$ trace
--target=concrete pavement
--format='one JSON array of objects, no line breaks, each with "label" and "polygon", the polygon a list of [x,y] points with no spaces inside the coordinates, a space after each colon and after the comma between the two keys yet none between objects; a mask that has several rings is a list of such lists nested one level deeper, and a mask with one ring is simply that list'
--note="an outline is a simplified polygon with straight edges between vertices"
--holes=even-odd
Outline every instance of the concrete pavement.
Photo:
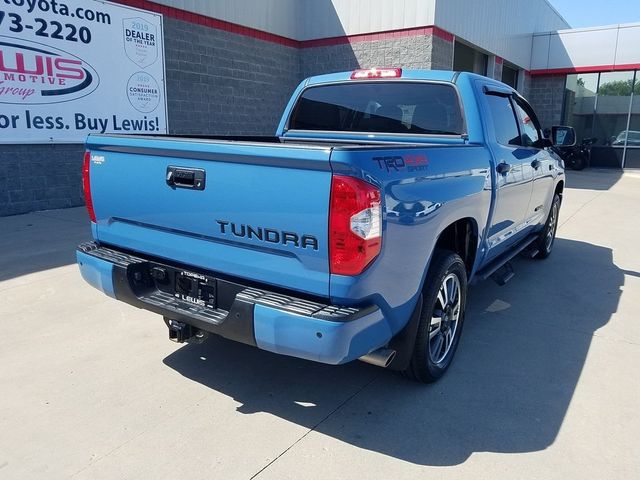
[{"label": "concrete pavement", "polygon": [[74,246],[90,236],[84,208],[0,218],[0,475],[1,479],[173,479],[177,478],[238,479],[413,479],[417,478],[530,479],[640,479],[640,376],[640,254],[640,174],[594,171],[570,172],[555,250],[547,261],[515,260],[516,277],[503,288],[489,281],[471,287],[465,330],[454,364],[440,383],[424,387],[362,362],[334,368],[276,355],[213,337],[203,345],[177,345],[169,342],[162,318],[110,299],[83,282],[74,263]]}]

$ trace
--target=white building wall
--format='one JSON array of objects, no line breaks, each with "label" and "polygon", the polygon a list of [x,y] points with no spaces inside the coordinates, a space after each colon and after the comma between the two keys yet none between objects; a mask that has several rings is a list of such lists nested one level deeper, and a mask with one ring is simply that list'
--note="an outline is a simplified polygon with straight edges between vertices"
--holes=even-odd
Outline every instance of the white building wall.
[{"label": "white building wall", "polygon": [[539,33],[534,35],[531,66],[532,71],[546,71],[576,69],[598,69],[607,70],[623,68],[640,68],[640,23],[633,24],[617,25],[582,29],[562,30],[555,32]]},{"label": "white building wall", "polygon": [[249,27],[293,39],[297,39],[299,32],[299,22],[302,0],[173,0],[151,0],[156,3],[225,21]]},{"label": "white building wall", "polygon": [[429,26],[434,24],[435,0],[232,0],[228,1],[188,0],[152,0],[157,3],[279,35],[298,40],[306,40],[400,29],[421,26]]},{"label": "white building wall", "polygon": [[434,16],[437,0],[301,0],[302,7],[299,12],[301,29],[298,40],[305,40],[402,29],[434,25]]},{"label": "white building wall", "polygon": [[532,49],[532,36],[533,32],[548,31],[569,28],[568,22],[545,0],[485,0],[481,1],[457,0],[437,0],[435,14],[435,25],[459,37],[524,69],[529,69]]},{"label": "white building wall", "polygon": [[436,25],[487,51],[494,53],[524,68],[528,68],[533,32],[558,30],[569,26],[546,0],[486,0],[480,1],[458,0],[229,0],[153,0],[158,3],[268,32],[297,40],[307,40]]}]

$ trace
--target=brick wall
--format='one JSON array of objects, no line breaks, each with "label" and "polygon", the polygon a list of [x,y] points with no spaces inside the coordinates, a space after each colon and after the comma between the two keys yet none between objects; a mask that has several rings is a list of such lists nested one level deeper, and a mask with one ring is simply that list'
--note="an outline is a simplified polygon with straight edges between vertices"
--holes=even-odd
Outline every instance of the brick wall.
[{"label": "brick wall", "polygon": [[352,70],[358,68],[366,68],[390,66],[391,67],[398,66],[406,68],[430,68],[431,63],[432,35],[418,35],[394,39],[390,39],[305,48],[300,50],[300,68],[301,78],[319,74]]},{"label": "brick wall", "polygon": [[32,211],[77,206],[83,204],[81,169],[84,149],[82,145],[61,145],[0,145],[0,216],[10,215]]},{"label": "brick wall", "polygon": [[543,128],[549,128],[553,125],[559,125],[562,120],[562,111],[566,78],[566,75],[543,75],[539,76],[525,76],[525,83],[524,94],[536,112],[538,116]]},{"label": "brick wall", "polygon": [[298,49],[166,17],[164,21],[168,111],[170,134],[262,134],[266,135],[273,134],[288,99],[300,79]]},{"label": "brick wall", "polygon": [[453,66],[453,58],[454,46],[453,37],[449,38],[442,38],[436,35],[433,35],[428,52],[429,62],[427,68],[435,70],[451,70]]}]

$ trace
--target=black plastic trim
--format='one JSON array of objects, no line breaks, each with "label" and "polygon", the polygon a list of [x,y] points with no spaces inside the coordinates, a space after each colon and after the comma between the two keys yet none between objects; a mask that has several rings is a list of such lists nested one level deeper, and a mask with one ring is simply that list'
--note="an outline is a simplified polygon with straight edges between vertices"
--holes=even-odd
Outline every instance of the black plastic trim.
[{"label": "black plastic trim", "polygon": [[405,326],[389,343],[389,348],[395,350],[396,354],[394,358],[386,369],[397,371],[404,371],[409,367],[413,353],[415,348],[416,338],[423,306],[423,295],[421,292],[416,306],[409,321]]},{"label": "black plastic trim", "polygon": [[[255,148],[250,152],[254,155],[249,155],[249,150],[244,154],[230,154],[214,151],[200,151],[172,148],[160,148],[143,146],[89,145],[91,151],[103,151],[121,153],[139,154],[175,158],[182,160],[190,159],[210,161],[217,161],[238,164],[245,164],[318,171],[331,171],[328,152],[326,161],[319,161],[303,158],[267,157],[258,155],[255,149],[261,147],[297,148],[302,149],[318,149],[319,147],[281,143],[277,144],[240,142],[235,142],[234,145],[241,145]],[[157,141],[176,141],[181,139],[168,137]],[[229,144],[232,143],[220,141],[216,143]]]},{"label": "black plastic trim", "polygon": [[181,302],[188,306],[181,308],[171,308],[168,300],[163,306],[161,303],[153,304],[144,296],[140,297],[136,295],[130,286],[126,268],[121,266],[114,266],[113,273],[113,284],[115,296],[119,300],[142,309],[148,310],[168,318],[182,322],[204,331],[216,334],[229,339],[250,345],[256,346],[253,324],[253,313],[254,305],[241,301],[234,301],[230,312],[219,309],[214,310],[218,315],[218,319],[208,318],[188,310],[189,306],[185,302]]},{"label": "black plastic trim", "polygon": [[[255,305],[262,305],[300,316],[336,322],[346,322],[355,320],[376,310],[374,305],[361,308],[337,306],[255,286],[248,286],[244,282],[223,278],[217,273],[175,264],[117,250],[90,241],[77,246],[80,251],[113,264],[113,285],[116,298],[127,303],[193,326],[202,330],[218,334],[224,337],[244,343],[255,345],[253,314]],[[185,271],[201,276],[215,291],[216,303],[215,308],[205,305],[197,305],[177,298],[166,290],[159,289],[153,278],[153,270],[166,269],[170,271]]]},{"label": "black plastic trim", "polygon": [[481,270],[476,272],[471,282],[471,284],[477,283],[478,281],[487,279],[508,262],[524,250],[540,236],[536,233],[530,235],[512,247],[506,252],[494,259]]}]

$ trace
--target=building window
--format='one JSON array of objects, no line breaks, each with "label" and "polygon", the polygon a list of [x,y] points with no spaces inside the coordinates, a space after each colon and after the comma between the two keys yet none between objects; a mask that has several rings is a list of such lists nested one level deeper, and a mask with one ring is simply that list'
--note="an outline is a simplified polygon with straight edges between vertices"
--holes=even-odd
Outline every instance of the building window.
[{"label": "building window", "polygon": [[635,74],[632,92],[632,103],[630,111],[630,117],[627,131],[624,136],[626,141],[625,161],[623,166],[634,168],[640,168],[640,69]]},{"label": "building window", "polygon": [[497,142],[503,145],[521,145],[521,138],[518,126],[518,120],[514,111],[512,103],[508,97],[496,95],[486,95],[487,101],[493,122]]},{"label": "building window", "polygon": [[640,85],[638,81],[638,71],[623,71],[567,75],[562,123],[575,127],[578,144],[587,139],[593,142],[591,153],[591,164],[595,166],[610,166],[614,167],[627,166],[640,162],[640,102],[636,100],[640,92]]},{"label": "building window", "polygon": [[611,72],[601,73],[599,82],[592,137],[596,140],[592,152],[592,157],[596,157],[600,164],[615,166],[622,166],[631,97],[634,72],[629,72]]},{"label": "building window", "polygon": [[584,139],[592,137],[593,119],[598,83],[599,73],[590,73],[588,74],[567,75],[566,83],[564,113],[563,123],[574,127],[578,143]]},{"label": "building window", "polygon": [[504,63],[503,63],[501,79],[502,82],[510,86],[515,89],[517,89],[518,77],[518,71],[517,67],[513,67]]},{"label": "building window", "polygon": [[454,47],[454,56],[453,69],[456,71],[465,71],[475,73],[482,75],[486,75],[487,72],[488,56],[472,47],[460,42],[459,40],[456,40]]},{"label": "building window", "polygon": [[532,107],[526,107],[516,98],[514,98],[514,103],[516,111],[518,115],[521,138],[521,145],[528,147],[533,147],[540,148],[540,142],[541,138],[539,132],[539,125],[534,120],[534,114],[530,111]]}]

